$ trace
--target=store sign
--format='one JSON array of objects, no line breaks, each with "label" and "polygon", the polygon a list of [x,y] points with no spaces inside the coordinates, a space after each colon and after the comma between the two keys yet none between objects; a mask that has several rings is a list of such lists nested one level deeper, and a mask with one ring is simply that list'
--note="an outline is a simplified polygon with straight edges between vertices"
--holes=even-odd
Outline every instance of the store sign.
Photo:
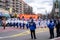
[{"label": "store sign", "polygon": [[59,8],[55,8],[55,12],[59,12]]}]

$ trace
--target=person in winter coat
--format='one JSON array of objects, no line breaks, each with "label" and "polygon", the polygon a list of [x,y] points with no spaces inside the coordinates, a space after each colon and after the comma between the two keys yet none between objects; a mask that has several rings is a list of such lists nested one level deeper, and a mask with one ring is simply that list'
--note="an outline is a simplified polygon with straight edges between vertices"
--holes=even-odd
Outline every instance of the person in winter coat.
[{"label": "person in winter coat", "polygon": [[31,34],[31,39],[33,39],[33,36],[35,40],[36,38],[35,32],[36,26],[36,25],[34,21],[33,20],[32,18],[30,22],[29,21],[29,26]]},{"label": "person in winter coat", "polygon": [[51,19],[49,24],[47,24],[47,25],[49,29],[50,35],[50,39],[54,38],[54,23]]},{"label": "person in winter coat", "polygon": [[4,30],[6,27],[6,18],[2,18],[2,24]]},{"label": "person in winter coat", "polygon": [[56,29],[57,37],[60,37],[60,19],[56,20]]}]

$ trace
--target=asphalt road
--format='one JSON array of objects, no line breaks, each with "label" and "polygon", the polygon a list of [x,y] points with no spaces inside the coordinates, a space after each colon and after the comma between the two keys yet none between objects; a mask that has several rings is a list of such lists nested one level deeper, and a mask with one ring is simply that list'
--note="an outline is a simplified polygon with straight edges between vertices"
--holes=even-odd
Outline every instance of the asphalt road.
[{"label": "asphalt road", "polygon": [[[30,34],[29,30],[25,29],[15,29],[15,30],[3,32],[0,32],[0,40],[32,40],[30,36]],[[36,33],[37,39],[35,40],[50,40],[49,37],[49,30],[47,28],[41,29],[42,28],[37,28]],[[34,39],[33,38],[33,40],[34,40]]]}]

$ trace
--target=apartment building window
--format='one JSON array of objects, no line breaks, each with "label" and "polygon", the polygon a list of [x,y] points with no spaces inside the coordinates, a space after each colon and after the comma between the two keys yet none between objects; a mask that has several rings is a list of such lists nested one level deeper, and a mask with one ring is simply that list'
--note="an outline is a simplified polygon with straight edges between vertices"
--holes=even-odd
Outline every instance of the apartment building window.
[{"label": "apartment building window", "polygon": [[14,8],[13,9],[14,11]]},{"label": "apartment building window", "polygon": [[21,9],[20,12],[22,12]]},{"label": "apartment building window", "polygon": [[21,1],[20,3],[22,3]]},{"label": "apartment building window", "polygon": [[18,5],[20,4],[15,4]]},{"label": "apartment building window", "polygon": [[13,9],[14,12],[17,12],[17,9]]},{"label": "apartment building window", "polygon": [[15,3],[18,4],[20,3]]},{"label": "apartment building window", "polygon": [[11,1],[6,1],[6,3],[9,3]]},{"label": "apartment building window", "polygon": [[19,0],[15,0],[17,1]]},{"label": "apartment building window", "polygon": [[11,11],[14,12],[16,11]]},{"label": "apartment building window", "polygon": [[18,12],[17,9],[16,12]]},{"label": "apartment building window", "polygon": [[14,1],[13,4],[15,4]]},{"label": "apartment building window", "polygon": [[11,6],[7,4],[6,6]]},{"label": "apartment building window", "polygon": [[9,10],[9,8],[6,8],[6,10]]},{"label": "apartment building window", "polygon": [[18,10],[20,8],[15,8]]},{"label": "apartment building window", "polygon": [[15,0],[11,0],[13,1]]},{"label": "apartment building window", "polygon": [[13,8],[13,12],[16,12],[15,8],[14,10]]},{"label": "apartment building window", "polygon": [[22,5],[21,3],[20,7],[24,6]]},{"label": "apartment building window", "polygon": [[20,13],[22,14],[22,10]]},{"label": "apartment building window", "polygon": [[14,4],[13,7],[15,7]]},{"label": "apartment building window", "polygon": [[19,7],[19,5],[16,5],[16,7]]},{"label": "apartment building window", "polygon": [[19,9],[22,10],[22,8]]},{"label": "apartment building window", "polygon": [[20,2],[16,2],[16,4],[20,4]]},{"label": "apartment building window", "polygon": [[9,7],[11,6],[7,6],[5,7]]},{"label": "apartment building window", "polygon": [[4,2],[4,0],[0,0],[0,2]]},{"label": "apartment building window", "polygon": [[15,12],[14,9],[11,11]]},{"label": "apartment building window", "polygon": [[1,2],[3,1],[0,0],[0,1]]},{"label": "apartment building window", "polygon": [[21,3],[20,5],[22,5]]},{"label": "apartment building window", "polygon": [[1,5],[0,5],[1,8],[3,6]]}]

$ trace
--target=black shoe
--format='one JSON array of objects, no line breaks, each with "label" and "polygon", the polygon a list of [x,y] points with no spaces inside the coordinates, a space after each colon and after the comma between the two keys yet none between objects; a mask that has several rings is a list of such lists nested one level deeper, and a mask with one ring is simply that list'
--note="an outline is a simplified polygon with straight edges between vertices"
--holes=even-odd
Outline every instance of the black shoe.
[{"label": "black shoe", "polygon": [[48,38],[51,39],[52,39],[52,37]]},{"label": "black shoe", "polygon": [[32,37],[31,39],[33,39]]},{"label": "black shoe", "polygon": [[57,35],[56,37],[58,37]]},{"label": "black shoe", "polygon": [[33,38],[36,39],[38,38]]},{"label": "black shoe", "polygon": [[54,36],[51,37],[54,38]]}]

